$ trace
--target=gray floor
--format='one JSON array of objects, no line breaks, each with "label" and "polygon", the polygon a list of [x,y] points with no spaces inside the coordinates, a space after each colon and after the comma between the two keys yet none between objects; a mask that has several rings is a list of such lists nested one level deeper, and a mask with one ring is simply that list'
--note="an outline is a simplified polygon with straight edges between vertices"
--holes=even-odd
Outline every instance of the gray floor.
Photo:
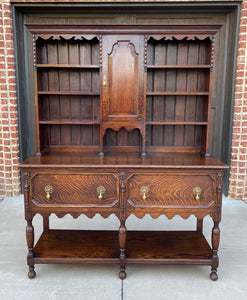
[{"label": "gray floor", "polygon": [[[118,277],[119,266],[69,265],[36,265],[37,277],[32,280],[27,278],[25,231],[26,224],[24,220],[23,197],[12,198],[9,197],[0,202],[0,300],[27,299],[57,299],[116,300],[145,300],[206,299],[247,300],[247,286],[246,282],[247,274],[247,205],[241,201],[223,199],[223,215],[221,224],[221,240],[219,252],[220,266],[218,271],[219,277],[218,282],[213,282],[209,279],[210,267],[204,266],[171,266],[159,265],[155,266],[135,265],[127,266],[127,278],[122,282]],[[153,221],[149,215],[140,220],[132,216],[128,220],[127,225],[128,229],[160,230],[177,229],[189,230],[195,228],[195,220],[193,216],[186,220],[177,216],[169,221],[163,216]],[[51,227],[55,228],[94,229],[115,229],[120,225],[114,215],[105,220],[98,216],[92,219],[82,216],[75,220],[69,214],[60,220],[52,214],[51,221]],[[210,218],[205,217],[204,233],[210,241],[212,222]],[[41,218],[38,214],[34,220],[36,238],[38,238],[42,227]]]}]

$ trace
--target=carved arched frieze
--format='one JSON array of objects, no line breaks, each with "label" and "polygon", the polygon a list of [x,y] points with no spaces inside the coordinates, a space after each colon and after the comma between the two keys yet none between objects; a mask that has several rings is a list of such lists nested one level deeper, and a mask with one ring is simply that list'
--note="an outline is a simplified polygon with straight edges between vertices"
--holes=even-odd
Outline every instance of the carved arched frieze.
[{"label": "carved arched frieze", "polygon": [[136,49],[135,45],[130,41],[122,41],[120,40],[118,41],[112,45],[112,47],[110,51],[110,53],[108,53],[108,56],[112,56],[111,57],[115,56],[117,51],[118,51],[118,48],[123,47],[128,48],[133,57],[138,56],[139,54]]},{"label": "carved arched frieze", "polygon": [[102,125],[104,126],[103,135],[104,135],[107,129],[112,129],[114,131],[118,131],[122,128],[123,128],[127,131],[129,132],[135,129],[137,129],[141,130],[142,126],[141,126],[134,124],[109,124],[109,125],[107,124]]},{"label": "carved arched frieze", "polygon": [[77,219],[79,216],[84,215],[89,218],[91,219],[97,215],[99,215],[103,218],[105,219],[109,217],[110,215],[114,215],[117,216],[117,214],[116,213],[105,211],[107,212],[101,211],[102,212],[96,211],[77,212],[76,211],[64,212],[60,212],[56,211],[48,213],[46,212],[42,212],[38,211],[40,212],[34,212],[32,216],[32,217],[36,217],[34,216],[39,215],[43,217],[50,217],[52,214],[60,219],[66,216],[67,215],[69,215],[75,219]]},{"label": "carved arched frieze", "polygon": [[212,39],[212,35],[210,34],[197,34],[199,35],[191,34],[175,34],[177,35],[171,34],[150,34],[152,35],[148,35],[147,40],[151,39],[152,38],[157,41],[164,40],[169,41],[167,40],[175,41],[179,41],[183,40],[188,41],[192,41],[201,40],[199,41],[205,40],[209,38],[210,40]]},{"label": "carved arched frieze", "polygon": [[90,41],[88,40],[92,40],[95,38],[99,39],[98,35],[92,34],[63,34],[57,33],[59,34],[37,34],[36,33],[35,38],[37,41],[39,37],[40,38],[44,40],[63,40],[85,40],[83,39]]},{"label": "carved arched frieze", "polygon": [[210,212],[206,211],[195,212],[191,212],[191,210],[187,211],[179,212],[180,211],[172,212],[151,212],[149,211],[148,213],[144,212],[139,212],[141,211],[135,212],[130,212],[127,214],[127,218],[131,215],[133,215],[140,219],[144,218],[147,214],[148,215],[153,219],[156,219],[161,216],[163,215],[168,218],[167,219],[171,220],[172,219],[176,216],[178,216],[184,219],[188,219],[189,217],[194,216],[197,218],[198,218],[202,219],[208,215],[212,217],[212,219],[214,215],[214,211]]}]

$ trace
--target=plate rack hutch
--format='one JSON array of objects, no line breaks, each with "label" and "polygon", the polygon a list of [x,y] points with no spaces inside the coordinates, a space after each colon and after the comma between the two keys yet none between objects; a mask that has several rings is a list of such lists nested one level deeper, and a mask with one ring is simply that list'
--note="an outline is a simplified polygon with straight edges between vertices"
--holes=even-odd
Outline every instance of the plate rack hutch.
[{"label": "plate rack hutch", "polygon": [[[227,166],[209,155],[209,143],[210,117],[215,36],[221,25],[26,25],[33,36],[33,45],[37,134],[37,154],[22,163],[24,183],[26,230],[28,252],[29,278],[35,277],[34,264],[39,263],[82,263],[103,264],[120,263],[120,279],[126,278],[126,263],[163,264],[194,264],[211,266],[211,280],[217,280],[218,250],[220,233],[219,224],[221,218],[222,174]],[[69,213],[75,218],[82,214],[92,217],[98,212],[103,218],[115,213],[121,224],[118,231],[57,230],[49,228],[49,216],[52,212],[61,217]],[[176,215],[186,218],[193,214],[197,219],[196,231],[127,231],[125,221],[132,214],[140,218],[149,213],[154,219],[163,214],[170,219]],[[34,246],[34,231],[32,220],[36,213],[43,215],[44,229],[39,241]],[[203,218],[209,214],[214,222],[211,247],[203,235]]]}]

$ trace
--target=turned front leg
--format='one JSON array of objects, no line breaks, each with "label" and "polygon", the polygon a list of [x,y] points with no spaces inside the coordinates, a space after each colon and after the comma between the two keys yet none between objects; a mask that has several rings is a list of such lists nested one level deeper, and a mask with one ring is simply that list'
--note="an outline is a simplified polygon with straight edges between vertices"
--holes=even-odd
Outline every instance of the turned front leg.
[{"label": "turned front leg", "polygon": [[218,222],[214,222],[214,226],[212,230],[212,267],[210,276],[211,280],[215,281],[218,279],[217,270],[219,262],[218,254],[218,250],[220,238],[220,230],[218,226],[219,224]]},{"label": "turned front leg", "polygon": [[26,233],[26,237],[28,249],[27,262],[27,263],[29,267],[28,277],[31,279],[35,277],[36,276],[36,272],[34,270],[34,255],[33,251],[34,241],[34,229],[32,225],[32,220],[27,220]]},{"label": "turned front leg", "polygon": [[120,255],[120,267],[119,278],[123,280],[124,279],[126,278],[126,270],[125,272],[126,264],[126,258],[125,254],[127,230],[125,226],[125,221],[121,221],[120,227],[119,230],[119,237]]}]

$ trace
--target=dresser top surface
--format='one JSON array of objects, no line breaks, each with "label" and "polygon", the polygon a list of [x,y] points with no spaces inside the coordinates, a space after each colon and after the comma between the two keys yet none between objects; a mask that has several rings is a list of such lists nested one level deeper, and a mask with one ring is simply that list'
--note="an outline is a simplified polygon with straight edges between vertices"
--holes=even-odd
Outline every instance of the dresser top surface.
[{"label": "dresser top surface", "polygon": [[40,168],[44,167],[59,168],[65,167],[74,168],[118,168],[150,168],[173,169],[181,168],[184,169],[190,168],[195,169],[227,169],[228,166],[213,157],[203,157],[198,153],[177,153],[173,152],[161,153],[147,153],[147,156],[143,159],[139,153],[107,153],[102,157],[97,154],[99,153],[72,152],[49,152],[38,156],[33,156],[24,161],[20,166],[22,168]]}]

